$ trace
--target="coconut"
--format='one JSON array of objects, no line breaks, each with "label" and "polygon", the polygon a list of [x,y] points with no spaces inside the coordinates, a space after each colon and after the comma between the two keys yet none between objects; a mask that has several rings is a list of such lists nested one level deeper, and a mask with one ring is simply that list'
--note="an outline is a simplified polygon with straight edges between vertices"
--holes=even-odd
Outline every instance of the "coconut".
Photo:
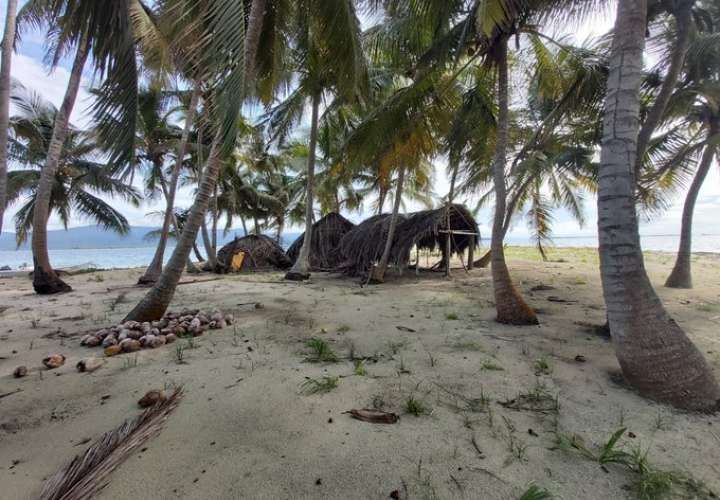
[{"label": "coconut", "polygon": [[28,372],[28,370],[26,366],[22,365],[16,368],[13,372],[13,376],[16,378],[21,378],[26,376]]},{"label": "coconut", "polygon": [[139,331],[135,330],[130,330],[128,333],[128,338],[130,339],[139,340],[142,335],[143,334]]},{"label": "coconut", "polygon": [[161,335],[157,336],[148,336],[153,338],[149,340],[147,344],[150,348],[156,348],[166,344],[166,337]]},{"label": "coconut", "polygon": [[160,330],[157,328],[151,328],[150,333],[151,334],[156,336],[160,334]]},{"label": "coconut", "polygon": [[96,347],[100,345],[102,341],[103,340],[99,337],[95,336],[89,336],[91,337],[86,340],[84,345],[88,347]]},{"label": "coconut", "polygon": [[92,357],[90,358],[86,358],[79,361],[76,365],[77,370],[80,372],[92,372],[98,369],[103,365],[104,361],[99,358]]},{"label": "coconut", "polygon": [[63,354],[52,354],[42,360],[43,364],[49,369],[54,369],[64,365],[66,358]]},{"label": "coconut", "polygon": [[159,402],[165,401],[166,399],[164,392],[157,390],[150,390],[138,401],[138,405],[142,408],[147,408],[154,405]]},{"label": "coconut", "polygon": [[223,320],[223,315],[219,311],[214,311],[211,315],[210,317],[210,321],[218,322],[222,320]]},{"label": "coconut", "polygon": [[122,352],[122,348],[118,345],[112,345],[105,348],[104,351],[105,356],[109,356],[108,357],[116,355],[121,353]]},{"label": "coconut", "polygon": [[113,335],[109,335],[104,338],[102,342],[102,346],[106,348],[110,346],[115,345],[118,343],[117,338]]},{"label": "coconut", "polygon": [[150,347],[150,345],[153,341],[155,337],[154,335],[146,335],[142,337],[141,337],[140,341],[142,346],[145,347]]},{"label": "coconut", "polygon": [[224,320],[225,318],[225,322],[229,325],[232,325],[234,321],[234,318],[232,314],[226,314]]},{"label": "coconut", "polygon": [[120,348],[121,347],[122,351],[127,353],[130,352],[135,352],[141,349],[142,346],[138,340],[128,338],[119,343]]},{"label": "coconut", "polygon": [[124,329],[120,331],[117,337],[118,342],[121,342],[129,338],[129,334],[130,330],[128,330]]},{"label": "coconut", "polygon": [[177,336],[176,335],[172,333],[169,333],[165,335],[166,343],[172,343],[176,341],[177,340]]}]

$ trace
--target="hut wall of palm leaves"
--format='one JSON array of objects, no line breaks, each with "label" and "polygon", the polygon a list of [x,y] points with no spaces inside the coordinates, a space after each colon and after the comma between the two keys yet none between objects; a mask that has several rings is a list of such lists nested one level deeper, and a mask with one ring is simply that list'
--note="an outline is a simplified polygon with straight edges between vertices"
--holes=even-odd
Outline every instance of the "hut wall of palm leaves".
[{"label": "hut wall of palm leaves", "polygon": [[[400,215],[391,247],[390,262],[401,268],[407,267],[411,259],[411,251],[415,246],[420,250],[440,250],[444,257],[448,233],[444,232],[449,230],[476,234],[451,234],[451,254],[461,254],[472,245],[477,245],[480,239],[478,224],[467,207],[455,204],[451,206],[449,213],[445,207]],[[345,235],[341,241],[338,250],[341,261],[337,269],[351,276],[364,276],[380,258],[383,252],[391,219],[391,214],[380,214],[367,219]]]},{"label": "hut wall of palm leaves", "polygon": [[232,261],[235,256],[242,252],[244,256],[241,266],[237,271],[254,271],[278,269],[287,269],[293,264],[283,250],[273,239],[265,235],[258,235],[252,234],[241,238],[236,238],[221,248],[217,254],[217,264],[215,272],[220,273],[227,273],[233,271]]},{"label": "hut wall of palm leaves", "polygon": [[[344,236],[355,228],[354,224],[338,213],[333,212],[328,214],[313,224],[310,254],[309,258],[310,268],[316,271],[335,270],[342,261],[338,248]],[[304,241],[305,232],[293,242],[287,251],[287,255],[294,264],[298,257]]]}]

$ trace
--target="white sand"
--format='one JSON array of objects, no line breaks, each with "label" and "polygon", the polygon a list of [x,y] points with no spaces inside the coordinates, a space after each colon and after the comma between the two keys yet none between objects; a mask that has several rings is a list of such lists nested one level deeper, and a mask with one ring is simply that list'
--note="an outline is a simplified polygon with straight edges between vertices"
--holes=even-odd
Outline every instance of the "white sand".
[{"label": "white sand", "polygon": [[[0,400],[0,499],[36,498],[45,479],[87,446],[83,440],[97,437],[139,412],[136,402],[147,390],[182,384],[187,394],[161,434],[114,472],[102,498],[187,498],[348,499],[387,498],[394,489],[413,498],[517,499],[532,481],[564,499],[632,498],[625,488],[635,477],[620,467],[608,466],[608,472],[577,454],[552,449],[556,431],[580,434],[588,446],[599,446],[623,425],[636,437],[624,439],[627,447],[649,448],[649,461],[660,468],[685,471],[720,492],[720,420],[717,416],[687,415],[653,403],[612,382],[608,374],[619,371],[611,344],[576,323],[602,323],[604,315],[596,261],[590,252],[562,251],[565,262],[510,261],[514,278],[530,303],[540,309],[541,327],[513,327],[495,324],[489,270],[455,271],[451,282],[436,274],[417,280],[412,273],[381,286],[361,288],[357,282],[317,272],[309,284],[284,283],[279,273],[235,276],[180,287],[172,307],[217,307],[236,314],[236,327],[207,333],[185,352],[186,365],[176,363],[176,345],[108,359],[104,367],[89,375],[75,371],[77,360],[102,350],[80,347],[78,334],[117,322],[144,294],[144,289],[107,290],[133,284],[143,270],[113,271],[70,277],[73,293],[49,298],[34,295],[27,278],[0,279],[0,354],[0,393],[23,390]],[[668,255],[654,254],[647,259],[652,278],[669,310],[705,353],[720,377],[720,270],[716,256],[700,257],[694,267],[696,289],[685,292],[660,287],[673,260]],[[339,356],[377,356],[377,362],[366,361],[367,376],[357,376],[349,359],[332,364],[307,363],[304,342],[313,336],[325,339]],[[507,409],[498,403],[540,386],[559,401],[558,415]],[[375,402],[403,415],[396,425],[376,425],[351,419],[344,411],[371,406]],[[299,390],[306,377],[340,376],[338,388],[326,394],[306,395]],[[68,356],[66,365],[54,371],[37,370],[44,355],[55,352]],[[419,417],[403,414],[408,396],[422,401],[431,413]],[[492,412],[467,410],[464,400],[485,396]],[[13,379],[12,370],[23,363],[33,370],[26,378]],[[536,376],[535,360],[547,359],[552,373]],[[531,287],[543,283],[556,289],[529,293]],[[124,291],[126,298],[111,311],[114,300]],[[578,302],[548,302],[549,295]],[[263,303],[262,309],[237,303]],[[575,362],[575,355],[584,355],[588,362]],[[473,437],[483,454],[481,459],[472,442]],[[491,362],[504,370],[487,370]]]}]

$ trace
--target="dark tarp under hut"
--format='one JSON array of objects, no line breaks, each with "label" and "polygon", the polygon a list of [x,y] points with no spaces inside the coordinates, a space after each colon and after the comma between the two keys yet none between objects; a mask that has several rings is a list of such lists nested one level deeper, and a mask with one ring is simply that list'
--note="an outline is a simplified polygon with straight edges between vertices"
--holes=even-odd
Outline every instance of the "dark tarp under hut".
[{"label": "dark tarp under hut", "polygon": [[[467,208],[461,205],[451,205],[448,224],[448,213],[446,207],[407,214],[399,214],[390,254],[390,263],[402,268],[407,267],[410,261],[412,248],[416,247],[420,250],[439,250],[444,254],[446,250],[447,231],[457,231],[461,234],[451,234],[451,254],[461,254],[473,244],[477,245],[480,238],[477,222]],[[342,262],[338,269],[352,276],[362,276],[367,274],[372,266],[380,260],[386,241],[391,218],[391,214],[382,214],[371,217],[357,226],[342,239],[339,249]]]},{"label": "dark tarp under hut", "polygon": [[[292,263],[283,250],[274,240],[267,236],[251,234],[241,238],[236,238],[221,248],[217,255],[217,263],[216,272],[221,273],[278,269],[288,269]],[[242,258],[235,258],[242,253]],[[234,258],[236,265],[232,265]]]},{"label": "dark tarp under hut", "polygon": [[[338,213],[333,212],[328,214],[313,224],[312,229],[312,237],[309,261],[311,270],[334,270],[341,261],[338,250],[340,242],[346,234],[355,228],[354,224]],[[288,257],[294,263],[298,257],[304,241],[304,232],[293,243],[287,250]]]}]

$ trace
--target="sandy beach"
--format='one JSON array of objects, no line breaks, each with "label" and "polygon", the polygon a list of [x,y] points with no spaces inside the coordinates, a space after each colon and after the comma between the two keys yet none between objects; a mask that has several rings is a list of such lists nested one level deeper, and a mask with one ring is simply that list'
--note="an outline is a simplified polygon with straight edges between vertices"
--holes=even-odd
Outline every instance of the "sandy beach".
[{"label": "sandy beach", "polygon": [[[625,450],[642,450],[655,468],[684,474],[720,494],[720,417],[681,413],[639,397],[621,383],[612,344],[591,327],[605,322],[596,251],[589,249],[551,249],[551,262],[541,262],[532,249],[511,248],[508,261],[516,284],[540,315],[539,327],[513,327],[495,323],[490,270],[456,268],[450,281],[440,273],[407,273],[380,286],[362,287],[358,281],[318,272],[305,284],[282,281],[282,273],[185,276],[170,309],[218,308],[235,316],[235,325],[170,345],[107,358],[103,367],[92,373],[78,373],[76,361],[103,351],[80,346],[81,335],[118,322],[147,290],[133,286],[143,269],[104,271],[68,277],[74,292],[52,297],[36,296],[27,277],[0,278],[0,495],[7,500],[37,498],[44,480],[85,449],[89,442],[141,412],[136,402],[148,390],[183,386],[186,394],[160,434],[113,472],[100,498],[382,499],[394,496],[417,499],[516,499],[534,482],[561,499],[635,499],[630,490],[635,475],[625,467],[599,464],[577,451],[558,448],[557,437],[577,435],[588,449],[596,451],[619,429],[627,429],[621,440]],[[671,290],[661,286],[672,265],[672,254],[652,253],[646,255],[647,270],[668,310],[705,354],[720,378],[720,256],[699,254],[693,263],[695,290]],[[343,412],[360,408],[379,408],[400,414],[400,421],[389,426],[358,421]],[[337,355],[338,362],[309,362],[308,339],[322,338]],[[309,394],[307,380],[336,377],[337,387],[325,393]],[[65,365],[52,371],[42,368],[41,360],[52,352],[67,356]],[[23,364],[31,370],[25,378],[13,379],[13,370]]]}]

